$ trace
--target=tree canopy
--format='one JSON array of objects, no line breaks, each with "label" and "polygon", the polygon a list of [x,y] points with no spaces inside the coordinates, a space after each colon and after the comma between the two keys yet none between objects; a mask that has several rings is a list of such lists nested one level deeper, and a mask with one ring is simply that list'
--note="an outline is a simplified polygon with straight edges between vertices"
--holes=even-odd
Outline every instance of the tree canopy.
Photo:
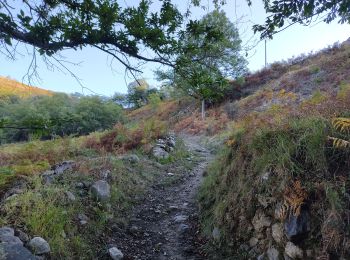
[{"label": "tree canopy", "polygon": [[141,46],[148,48],[156,53],[167,54],[172,52],[175,43],[174,34],[183,21],[182,16],[170,0],[161,0],[161,6],[159,12],[150,12],[151,1],[141,0],[137,6],[123,8],[119,1],[113,0],[23,0],[21,7],[12,7],[9,1],[0,1],[0,38],[3,44],[10,46],[14,40],[32,45],[37,48],[39,52],[50,56],[64,49],[76,49],[91,46],[99,49],[115,57],[126,66],[131,68],[127,61],[123,59],[123,55],[143,60],[160,62],[167,64],[166,60],[156,55],[150,58],[141,54]]},{"label": "tree canopy", "polygon": [[[71,49],[76,50],[89,46],[101,50],[123,64],[128,70],[141,72],[138,67],[139,63],[134,61],[149,62],[156,62],[170,66],[174,66],[173,54],[177,52],[179,36],[185,30],[191,29],[195,22],[187,18],[190,13],[190,6],[199,6],[202,0],[192,0],[188,2],[188,11],[182,14],[171,0],[141,0],[134,4],[129,4],[125,1],[119,0],[34,0],[12,1],[0,0],[0,52],[12,58],[16,50],[17,41],[34,47],[34,53],[38,52],[45,57],[51,57],[62,65],[59,58],[55,58],[62,50]],[[217,6],[222,2],[218,0],[212,0]]]},{"label": "tree canopy", "polygon": [[222,97],[228,84],[228,79],[234,79],[244,74],[246,70],[246,62],[241,53],[241,42],[237,29],[234,25],[227,17],[224,11],[215,10],[202,18],[198,23],[194,31],[187,32],[182,39],[181,51],[178,55],[175,68],[171,70],[163,72],[157,72],[160,79],[166,79],[177,88],[182,88],[188,94],[196,98],[210,100],[214,101]]},{"label": "tree canopy", "polygon": [[[264,7],[268,15],[263,25],[253,25],[253,31],[261,33],[261,38],[272,38],[273,34],[282,30],[296,23],[299,23],[305,25],[309,25],[312,21],[320,19],[327,23],[329,23],[337,19],[339,23],[350,23],[350,4],[348,0],[297,0],[293,1],[275,0],[263,0]],[[247,0],[248,4],[252,4],[252,0]]]}]

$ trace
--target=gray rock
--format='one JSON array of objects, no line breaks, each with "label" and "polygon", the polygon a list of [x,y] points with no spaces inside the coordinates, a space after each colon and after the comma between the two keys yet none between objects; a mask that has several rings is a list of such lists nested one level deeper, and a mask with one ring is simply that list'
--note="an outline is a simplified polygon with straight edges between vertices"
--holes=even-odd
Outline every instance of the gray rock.
[{"label": "gray rock", "polygon": [[68,170],[72,170],[73,167],[75,163],[73,162],[75,161],[64,161],[60,163],[53,166],[52,169],[53,170],[55,175],[59,175],[63,173]]},{"label": "gray rock", "polygon": [[0,243],[0,259],[3,260],[36,260],[36,257],[27,249],[21,245],[20,244],[16,244]]},{"label": "gray rock", "polygon": [[219,240],[221,236],[221,234],[219,228],[215,227],[214,228],[212,232],[212,236],[214,240]]},{"label": "gray rock", "polygon": [[16,232],[15,232],[17,237],[23,242],[26,243],[30,240],[30,237],[24,232],[20,230],[16,230]]},{"label": "gray rock", "polygon": [[268,249],[266,253],[268,260],[280,260],[280,254],[279,252],[276,248],[272,247]]},{"label": "gray rock", "polygon": [[28,244],[29,247],[34,254],[39,255],[50,253],[51,250],[49,245],[47,241],[40,237],[34,237],[33,240],[32,238]]},{"label": "gray rock", "polygon": [[189,226],[185,224],[180,224],[178,228],[178,230],[180,233],[184,233],[189,230]]},{"label": "gray rock", "polygon": [[3,227],[1,228],[0,229],[0,242],[4,243],[13,244],[18,244],[23,245],[23,243],[18,237],[14,236],[14,229],[13,229],[9,227]]},{"label": "gray rock", "polygon": [[253,225],[255,230],[259,232],[263,230],[263,228],[268,227],[270,226],[272,222],[271,218],[265,215],[263,211],[257,210],[257,211],[252,221],[252,225]]},{"label": "gray rock", "polygon": [[259,240],[257,238],[253,237],[249,240],[249,246],[251,247],[255,247],[257,244]]},{"label": "gray rock", "polygon": [[84,183],[83,182],[79,182],[75,184],[75,187],[78,189],[84,189],[85,187]]},{"label": "gray rock", "polygon": [[112,247],[111,249],[110,247],[108,251],[111,258],[111,259],[115,260],[119,260],[123,259],[124,256],[122,252],[116,247]]},{"label": "gray rock", "polygon": [[1,227],[0,230],[0,236],[3,235],[10,235],[14,236],[15,233],[13,228],[7,227]]},{"label": "gray rock", "polygon": [[16,244],[23,245],[23,242],[17,237],[12,235],[6,234],[2,234],[4,235],[0,235],[0,242],[5,243],[12,244]]},{"label": "gray rock", "polygon": [[139,228],[137,226],[133,225],[129,228],[129,232],[133,234],[137,234],[139,232]]},{"label": "gray rock", "polygon": [[54,182],[55,178],[55,176],[54,175],[44,174],[42,176],[43,184],[46,185],[50,185]]},{"label": "gray rock", "polygon": [[183,222],[187,220],[188,218],[188,216],[184,215],[176,215],[174,218],[174,222],[177,223]]},{"label": "gray rock", "polygon": [[86,225],[88,223],[89,219],[85,214],[80,213],[79,215],[78,213],[78,218],[81,225]]},{"label": "gray rock", "polygon": [[100,180],[96,182],[91,186],[91,193],[94,198],[99,201],[105,202],[109,200],[111,196],[110,187],[110,186],[107,182],[103,180]]},{"label": "gray rock", "polygon": [[276,224],[272,225],[272,236],[275,241],[277,244],[281,244],[283,241],[284,236],[283,225],[280,223],[274,223]]},{"label": "gray rock", "polygon": [[76,201],[76,197],[75,196],[72,192],[68,191],[66,191],[65,194],[67,198],[70,202],[72,202]]},{"label": "gray rock", "polygon": [[135,154],[128,154],[130,155],[125,155],[121,157],[121,159],[128,162],[132,164],[135,164],[139,162],[140,161],[139,157]]},{"label": "gray rock", "polygon": [[165,159],[169,158],[169,153],[162,148],[157,146],[155,146],[152,150],[152,152],[153,156],[157,159]]},{"label": "gray rock", "polygon": [[49,185],[53,183],[56,177],[60,176],[62,174],[67,170],[69,170],[73,169],[74,163],[74,161],[65,161],[61,163],[54,165],[51,170],[45,171],[45,172],[41,174],[41,176],[45,185]]},{"label": "gray rock", "polygon": [[179,209],[179,207],[175,205],[171,205],[170,207],[169,205],[169,211],[175,211]]},{"label": "gray rock", "polygon": [[170,137],[170,138],[167,139],[166,144],[168,146],[172,148],[174,148],[176,144],[176,143],[175,139]]},{"label": "gray rock", "polygon": [[270,177],[271,173],[270,175],[270,172],[265,172],[261,177],[262,180],[264,181],[268,181]]},{"label": "gray rock", "polygon": [[285,249],[285,254],[291,258],[294,259],[302,259],[303,257],[303,253],[302,249],[301,249],[297,246],[291,242],[287,242]]},{"label": "gray rock", "polygon": [[288,238],[289,239],[293,241],[297,241],[301,240],[307,236],[311,229],[310,224],[310,215],[308,211],[306,210],[301,210],[301,212],[298,216],[294,216],[292,213],[285,221],[284,226],[285,233]]},{"label": "gray rock", "polygon": [[249,250],[249,246],[246,244],[242,244],[239,246],[240,250],[244,251],[248,251]]},{"label": "gray rock", "polygon": [[105,180],[106,180],[110,179],[111,175],[111,171],[110,170],[106,170],[102,172],[101,173],[101,177]]},{"label": "gray rock", "polygon": [[162,145],[160,144],[165,145],[166,141],[163,139],[158,139],[156,142],[157,145]]}]

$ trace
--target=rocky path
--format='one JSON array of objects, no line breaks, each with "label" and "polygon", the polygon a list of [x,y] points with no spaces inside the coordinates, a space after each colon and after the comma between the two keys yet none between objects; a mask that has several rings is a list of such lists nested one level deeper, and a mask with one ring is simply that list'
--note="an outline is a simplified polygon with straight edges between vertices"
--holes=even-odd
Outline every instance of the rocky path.
[{"label": "rocky path", "polygon": [[114,241],[119,243],[119,247],[122,251],[124,255],[124,259],[185,259],[205,259],[200,253],[197,236],[196,237],[198,210],[196,203],[196,196],[202,177],[204,171],[212,157],[209,151],[200,144],[199,137],[184,135],[181,136],[190,152],[195,155],[196,160],[196,164],[192,171],[174,184],[168,185],[164,185],[164,179],[170,173],[165,173],[152,188],[143,202],[134,209],[130,225],[126,234],[117,234]]}]

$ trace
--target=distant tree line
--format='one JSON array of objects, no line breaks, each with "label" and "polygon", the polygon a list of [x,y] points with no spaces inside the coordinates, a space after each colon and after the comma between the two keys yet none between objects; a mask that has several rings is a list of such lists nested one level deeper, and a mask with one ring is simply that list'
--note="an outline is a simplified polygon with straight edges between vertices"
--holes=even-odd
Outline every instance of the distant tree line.
[{"label": "distant tree line", "polygon": [[165,87],[161,87],[160,89],[150,86],[145,79],[136,79],[136,80],[128,84],[128,90],[126,94],[122,93],[115,93],[111,100],[125,108],[139,108],[145,105],[149,104],[154,105],[165,99],[169,98],[172,94],[170,90]]},{"label": "distant tree line", "polygon": [[27,141],[33,139],[50,139],[56,136],[77,135],[85,135],[91,132],[110,128],[118,122],[124,122],[122,107],[111,100],[107,100],[97,96],[90,96],[76,97],[63,94],[55,94],[52,96],[39,96],[26,99],[21,99],[15,96],[6,96],[0,97],[0,143],[5,143],[23,141]]}]

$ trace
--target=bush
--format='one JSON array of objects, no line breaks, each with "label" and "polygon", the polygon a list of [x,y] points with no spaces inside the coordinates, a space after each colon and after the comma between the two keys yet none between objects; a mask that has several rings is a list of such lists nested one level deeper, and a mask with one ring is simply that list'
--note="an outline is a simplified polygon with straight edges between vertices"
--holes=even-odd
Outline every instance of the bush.
[{"label": "bush", "polygon": [[113,102],[105,101],[99,97],[95,96],[76,98],[63,94],[56,94],[51,97],[49,96],[34,97],[29,99],[19,99],[14,102],[8,102],[0,103],[0,118],[3,118],[0,122],[0,128],[2,127],[0,134],[1,143],[21,141],[27,141],[31,139],[49,139],[56,136],[79,135],[85,135],[91,132],[110,128],[118,122],[123,122],[124,118],[121,107]]}]

